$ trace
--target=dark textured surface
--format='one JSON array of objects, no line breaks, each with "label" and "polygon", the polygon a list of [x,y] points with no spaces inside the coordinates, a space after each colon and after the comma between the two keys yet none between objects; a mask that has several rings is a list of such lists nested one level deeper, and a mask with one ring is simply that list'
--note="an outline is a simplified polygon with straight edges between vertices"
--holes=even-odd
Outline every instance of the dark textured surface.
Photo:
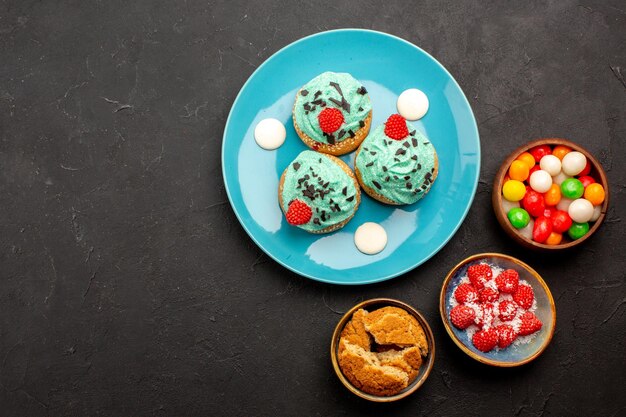
[{"label": "dark textured surface", "polygon": [[[626,15],[621,1],[481,2],[432,1],[428,3],[368,2],[347,7],[343,2],[137,1],[0,1],[0,416],[119,415],[328,416],[382,414],[445,416],[626,415],[625,378],[626,260],[624,256],[626,96]],[[267,258],[242,230],[228,204],[221,178],[220,147],[225,118],[239,89],[255,68],[279,48],[307,34],[338,27],[367,27],[396,34],[419,45],[442,62],[462,85],[478,119],[484,156],[480,183],[473,207],[459,232],[438,255],[414,272],[380,285],[347,288],[319,284],[292,274]],[[612,194],[611,210],[599,234],[579,249],[563,255],[537,256],[514,245],[498,227],[490,208],[490,185],[500,160],[523,141],[542,136],[563,136],[583,144],[599,158],[608,172]],[[551,346],[536,362],[518,369],[492,369],[469,360],[448,338],[438,316],[438,294],[444,274],[461,258],[480,251],[502,251],[527,261],[546,277],[557,303],[557,330]],[[340,313],[359,300],[377,296],[395,297],[413,304],[426,315],[436,336],[437,356],[432,376],[415,395],[397,404],[366,404],[341,387],[329,363],[329,339]]]}]

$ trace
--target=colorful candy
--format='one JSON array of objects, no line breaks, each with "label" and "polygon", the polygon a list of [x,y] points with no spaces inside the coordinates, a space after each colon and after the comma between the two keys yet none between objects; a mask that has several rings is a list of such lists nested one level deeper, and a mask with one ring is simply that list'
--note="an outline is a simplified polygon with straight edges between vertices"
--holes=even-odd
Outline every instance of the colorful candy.
[{"label": "colorful candy", "polygon": [[561,171],[561,160],[553,155],[546,155],[541,159],[540,164],[541,169],[547,172],[552,176],[558,175]]},{"label": "colorful candy", "polygon": [[522,199],[526,193],[526,188],[521,181],[514,180],[510,180],[505,182],[503,188],[503,195],[506,200],[514,202]]},{"label": "colorful candy", "polygon": [[571,227],[569,228],[568,233],[568,234],[573,241],[582,237],[589,232],[589,228],[590,228],[588,223],[573,223]]},{"label": "colorful candy", "polygon": [[590,202],[595,206],[597,206],[603,203],[605,198],[605,193],[604,189],[601,184],[596,183],[592,183],[585,188],[584,193],[584,198]]},{"label": "colorful candy", "polygon": [[559,202],[561,199],[561,190],[559,185],[553,183],[550,188],[544,195],[545,204],[548,206],[556,206]]},{"label": "colorful candy", "polygon": [[530,187],[534,190],[540,193],[544,193],[548,191],[552,184],[552,177],[547,171],[541,170],[537,170],[530,176],[529,181]]},{"label": "colorful candy", "polygon": [[545,217],[546,216],[541,216],[536,219],[534,223],[533,234],[532,233],[533,240],[540,243],[544,243],[548,238],[552,232],[552,224],[549,218]]},{"label": "colorful candy", "polygon": [[562,196],[571,199],[576,199],[581,197],[584,193],[584,187],[581,181],[574,178],[570,178],[566,180],[561,184],[561,190]]},{"label": "colorful candy", "polygon": [[569,216],[574,222],[579,223],[584,223],[588,222],[592,218],[594,209],[592,203],[582,197],[573,201],[568,208],[568,212]]},{"label": "colorful candy", "polygon": [[580,238],[589,232],[590,227],[589,222],[597,221],[602,214],[602,204],[606,198],[606,193],[602,185],[596,182],[596,178],[590,175],[592,171],[591,163],[583,153],[572,150],[569,146],[558,145],[553,148],[547,145],[540,145],[520,154],[511,164],[506,174],[502,191],[503,195],[502,206],[510,223],[522,236],[547,245],[561,245],[566,234],[573,240]]},{"label": "colorful candy", "polygon": [[510,222],[516,229],[520,229],[525,227],[529,224],[530,220],[530,216],[528,212],[522,208],[514,208],[509,211],[507,216]]},{"label": "colorful candy", "polygon": [[516,160],[524,162],[528,167],[530,169],[534,167],[535,165],[535,158],[528,152],[524,152],[517,157]]},{"label": "colorful candy", "polygon": [[528,213],[534,217],[538,217],[544,214],[545,207],[545,203],[543,195],[533,190],[529,190],[525,195],[522,201],[522,206]]},{"label": "colorful candy", "polygon": [[580,152],[576,151],[568,152],[563,158],[562,163],[562,169],[565,174],[573,176],[580,174],[585,168],[587,163],[586,157]]}]

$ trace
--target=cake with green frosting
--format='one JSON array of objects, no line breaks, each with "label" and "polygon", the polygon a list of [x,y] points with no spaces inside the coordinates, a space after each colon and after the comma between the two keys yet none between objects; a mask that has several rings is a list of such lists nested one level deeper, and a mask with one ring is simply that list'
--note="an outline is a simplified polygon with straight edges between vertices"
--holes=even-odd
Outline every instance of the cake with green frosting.
[{"label": "cake with green frosting", "polygon": [[352,151],[359,146],[370,130],[372,113],[372,108],[369,96],[364,86],[350,74],[344,73],[324,72],[307,83],[297,92],[293,110],[293,119],[295,130],[305,144],[314,150],[333,155],[341,155]]},{"label": "cake with green frosting", "polygon": [[399,115],[394,114],[382,125],[378,127],[365,139],[356,153],[355,166],[355,174],[364,191],[369,195],[377,200],[388,204],[399,205],[413,204],[421,199],[428,193],[438,174],[438,158],[434,147],[425,135],[421,133]]},{"label": "cake with green frosting", "polygon": [[306,150],[300,153],[288,166],[284,171],[279,182],[278,194],[280,207],[284,213],[288,223],[312,233],[328,233],[343,227],[354,215],[360,203],[360,189],[357,181],[351,169],[341,160],[333,156]]}]

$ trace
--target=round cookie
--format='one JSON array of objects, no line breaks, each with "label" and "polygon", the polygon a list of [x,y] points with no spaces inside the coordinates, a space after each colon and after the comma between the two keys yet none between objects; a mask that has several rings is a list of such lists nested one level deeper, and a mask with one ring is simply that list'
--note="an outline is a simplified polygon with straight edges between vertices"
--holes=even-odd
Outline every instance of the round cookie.
[{"label": "round cookie", "polygon": [[369,96],[364,86],[348,73],[340,73],[326,72],[317,76],[302,87],[297,93],[293,109],[293,120],[295,129],[299,136],[305,144],[314,150],[333,155],[341,155],[352,151],[358,147],[365,138],[370,130],[372,114],[372,108]]},{"label": "round cookie", "polygon": [[303,151],[288,166],[284,171],[279,182],[278,196],[279,204],[290,224],[312,233],[327,233],[340,229],[353,217],[360,203],[360,189],[357,181],[351,169],[341,160],[333,156],[310,151]]},{"label": "round cookie", "polygon": [[369,195],[377,200],[387,204],[396,205],[413,204],[421,199],[428,193],[438,174],[438,158],[434,147],[427,137],[418,131],[401,116],[396,114],[389,117],[386,123],[376,128],[363,142],[357,151],[355,161],[355,173],[362,187]]}]

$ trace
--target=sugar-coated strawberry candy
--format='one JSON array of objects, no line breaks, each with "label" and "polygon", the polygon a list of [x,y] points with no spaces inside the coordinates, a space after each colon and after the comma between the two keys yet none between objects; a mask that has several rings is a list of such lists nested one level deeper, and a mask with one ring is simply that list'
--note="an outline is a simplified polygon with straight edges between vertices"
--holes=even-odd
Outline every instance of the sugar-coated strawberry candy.
[{"label": "sugar-coated strawberry candy", "polygon": [[532,334],[536,332],[542,328],[542,322],[538,319],[534,313],[530,312],[526,312],[520,317],[521,323],[519,329],[519,335],[524,336]]},{"label": "sugar-coated strawberry candy", "polygon": [[493,328],[489,328],[478,331],[473,335],[472,340],[473,345],[479,350],[483,352],[489,352],[495,347],[498,342],[498,335],[497,331]]},{"label": "sugar-coated strawberry candy", "polygon": [[458,303],[463,304],[469,302],[473,302],[478,299],[478,295],[476,289],[470,284],[464,283],[459,285],[456,289],[454,293],[455,298]]},{"label": "sugar-coated strawberry candy", "polygon": [[572,225],[572,220],[569,216],[568,212],[563,210],[557,210],[551,217],[553,231],[559,233],[563,233],[567,232]]},{"label": "sugar-coated strawberry candy", "polygon": [[479,301],[482,303],[490,302],[494,302],[498,300],[499,295],[498,291],[490,287],[484,287],[483,289],[479,290],[478,295],[479,293]]},{"label": "sugar-coated strawberry candy", "polygon": [[529,152],[534,158],[537,163],[539,163],[544,156],[549,155],[552,153],[550,146],[546,145],[540,145],[534,147],[529,150]]},{"label": "sugar-coated strawberry candy", "polygon": [[510,321],[514,319],[517,314],[518,306],[514,301],[510,300],[504,300],[499,303],[498,308],[499,312],[499,316],[498,316],[501,321]]},{"label": "sugar-coated strawberry candy", "polygon": [[500,292],[512,294],[517,290],[519,282],[519,275],[517,271],[513,269],[507,269],[499,274],[496,278],[495,282],[497,287]]},{"label": "sugar-coated strawberry candy", "polygon": [[536,217],[542,216],[544,212],[545,208],[545,201],[543,195],[531,189],[527,191],[522,200],[522,206],[531,216]]},{"label": "sugar-coated strawberry candy", "polygon": [[401,115],[397,114],[392,114],[387,120],[385,124],[384,133],[390,138],[396,140],[400,140],[408,136],[409,134],[408,128],[405,119]]},{"label": "sugar-coated strawberry candy", "polygon": [[482,328],[491,327],[497,313],[495,310],[495,305],[490,302],[486,302],[480,305],[480,310],[479,315],[476,317],[475,321],[478,327]]},{"label": "sugar-coated strawberry candy", "polygon": [[498,341],[497,343],[500,348],[505,348],[509,346],[514,342],[517,337],[517,334],[512,326],[503,324],[496,327],[495,329],[497,333],[498,337]]},{"label": "sugar-coated strawberry candy", "polygon": [[534,300],[534,293],[532,289],[529,285],[519,285],[517,291],[513,295],[513,300],[522,308],[527,310],[527,309],[531,308]]},{"label": "sugar-coated strawberry candy", "polygon": [[289,224],[294,225],[299,225],[306,224],[311,219],[312,215],[312,210],[307,204],[300,200],[295,199],[289,204],[288,209],[286,214],[286,218]]},{"label": "sugar-coated strawberry candy", "polygon": [[318,116],[318,122],[322,131],[326,133],[332,133],[338,130],[344,121],[343,113],[337,108],[327,107],[320,112]]},{"label": "sugar-coated strawberry candy", "polygon": [[482,263],[469,266],[467,272],[468,277],[475,289],[479,290],[483,288],[485,283],[491,279],[493,275],[492,269],[486,263]]},{"label": "sugar-coated strawberry candy", "polygon": [[536,219],[534,223],[533,234],[533,240],[539,243],[544,243],[548,238],[552,232],[552,223],[548,217],[542,216]]},{"label": "sugar-coated strawberry candy", "polygon": [[456,305],[450,312],[450,319],[453,325],[459,329],[465,329],[474,323],[475,315],[476,317],[475,311],[471,308],[465,305]]}]

